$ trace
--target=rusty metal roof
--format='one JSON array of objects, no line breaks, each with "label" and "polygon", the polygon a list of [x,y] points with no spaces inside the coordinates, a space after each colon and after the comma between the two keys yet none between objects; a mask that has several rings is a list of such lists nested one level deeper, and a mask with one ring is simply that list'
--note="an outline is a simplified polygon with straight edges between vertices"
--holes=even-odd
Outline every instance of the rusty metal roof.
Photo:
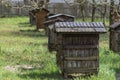
[{"label": "rusty metal roof", "polygon": [[118,27],[120,27],[120,21],[119,21],[117,22],[116,22],[111,25],[110,24],[110,28],[114,29]]},{"label": "rusty metal roof", "polygon": [[65,16],[73,18],[76,17],[71,15],[65,14],[56,14],[48,17],[49,19],[61,16]]},{"label": "rusty metal roof", "polygon": [[105,25],[101,22],[56,22],[55,24],[55,28],[56,32],[106,32]]}]

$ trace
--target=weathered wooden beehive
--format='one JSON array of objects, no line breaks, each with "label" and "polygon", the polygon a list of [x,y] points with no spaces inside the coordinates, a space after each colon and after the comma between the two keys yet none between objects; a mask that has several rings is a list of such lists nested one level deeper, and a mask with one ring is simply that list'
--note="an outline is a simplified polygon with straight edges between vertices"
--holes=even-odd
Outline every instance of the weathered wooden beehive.
[{"label": "weathered wooden beehive", "polygon": [[120,52],[120,21],[116,22],[114,24],[110,25],[110,46],[111,50],[115,51],[116,52]]},{"label": "weathered wooden beehive", "polygon": [[[53,26],[55,22],[64,22],[62,21],[67,22],[75,21],[74,20],[74,16],[65,14],[49,14],[47,17],[45,22],[44,23],[46,26],[46,30],[45,28],[46,32],[48,31],[48,27],[51,26]],[[51,16],[50,17],[50,15],[51,15]]]},{"label": "weathered wooden beehive", "polygon": [[76,74],[97,74],[99,69],[99,33],[103,33],[107,31],[106,30],[103,23],[99,22],[56,22],[54,28],[53,28],[56,35],[56,36],[53,40],[56,47],[57,55],[56,53],[57,64],[61,69],[62,72],[64,76],[65,77],[69,75]]},{"label": "weathered wooden beehive", "polygon": [[55,22],[71,22],[72,21],[73,23],[74,19],[74,16],[70,15],[62,14],[55,14],[57,15],[50,16],[48,17],[48,21],[45,22],[46,27],[45,28],[46,33],[48,36],[48,47],[49,51],[55,51],[56,46],[54,44],[55,40],[54,42],[54,37],[55,39],[56,35],[53,30],[53,29]]},{"label": "weathered wooden beehive", "polygon": [[35,14],[37,13],[37,9],[32,9],[34,10],[30,10],[29,13],[29,21],[31,25],[35,25],[36,23]]},{"label": "weathered wooden beehive", "polygon": [[42,29],[44,29],[44,22],[46,21],[46,17],[49,12],[47,9],[42,8],[38,10],[35,16],[36,16],[36,24],[37,30]]},{"label": "weathered wooden beehive", "polygon": [[53,29],[55,22],[62,22],[62,20],[60,19],[53,19],[55,20],[50,20],[45,22],[44,25],[45,23],[45,28],[46,34],[48,37],[48,49],[50,52],[55,50],[56,45],[55,47],[54,43],[54,38],[56,35],[54,31],[53,30]]}]

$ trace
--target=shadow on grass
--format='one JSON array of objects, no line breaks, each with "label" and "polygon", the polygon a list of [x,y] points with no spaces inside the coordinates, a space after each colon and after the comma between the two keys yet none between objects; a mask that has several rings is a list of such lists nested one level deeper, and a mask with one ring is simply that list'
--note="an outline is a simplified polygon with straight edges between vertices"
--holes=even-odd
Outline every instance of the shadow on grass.
[{"label": "shadow on grass", "polygon": [[120,68],[110,68],[116,72],[114,73],[120,73]]},{"label": "shadow on grass", "polygon": [[21,27],[31,27],[34,26],[29,23],[29,22],[26,22],[22,23],[18,23],[18,26]]},{"label": "shadow on grass", "polygon": [[39,44],[35,42],[32,43],[31,41],[29,44],[31,46],[38,46],[43,45],[41,46],[47,47],[48,43],[43,43]]},{"label": "shadow on grass", "polygon": [[38,32],[40,31],[34,30],[29,30],[31,29],[27,30],[20,30],[20,32]]},{"label": "shadow on grass", "polygon": [[33,79],[46,80],[63,80],[62,75],[57,71],[55,72],[47,73],[43,73],[33,72],[26,74],[19,75],[19,77],[24,78],[24,79],[29,78],[35,80]]},{"label": "shadow on grass", "polygon": [[110,67],[110,70],[114,71],[116,74],[119,73],[120,73],[120,67],[119,60],[117,59],[115,60],[114,58],[112,63],[114,64]]},{"label": "shadow on grass", "polygon": [[11,32],[11,35],[16,36],[26,36],[36,38],[42,37],[46,37],[45,32],[44,31],[40,31],[30,30],[21,30],[19,31]]},{"label": "shadow on grass", "polygon": [[111,70],[115,72],[115,74],[119,73],[120,75],[120,63],[119,65],[120,61],[120,55],[118,53],[114,52],[112,53],[116,56],[115,57],[111,57],[111,61],[112,65],[110,66],[110,70]]},{"label": "shadow on grass", "polygon": [[102,64],[106,65],[110,72],[112,72],[116,74],[116,73],[120,73],[120,55],[114,52],[113,51],[106,48],[107,49],[100,49],[100,50],[102,54],[100,57],[100,64]]}]

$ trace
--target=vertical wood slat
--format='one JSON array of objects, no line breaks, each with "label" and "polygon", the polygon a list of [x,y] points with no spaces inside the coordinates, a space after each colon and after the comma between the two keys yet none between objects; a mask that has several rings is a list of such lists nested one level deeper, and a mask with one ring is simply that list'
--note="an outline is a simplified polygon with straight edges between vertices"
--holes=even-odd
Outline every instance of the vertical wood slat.
[{"label": "vertical wood slat", "polygon": [[[62,64],[59,65],[60,68],[65,70],[69,70],[69,68],[73,69],[74,70],[74,68],[79,70],[77,71],[80,72],[85,72],[83,71],[79,71],[80,68],[80,70],[84,69],[82,70],[86,69],[86,70],[90,68],[93,69],[91,68],[95,68],[97,73],[99,66],[99,57],[98,50],[97,46],[96,48],[91,48],[93,47],[79,49],[78,47],[78,49],[74,49],[73,47],[73,49],[69,49],[68,47],[68,49],[64,49],[64,47],[63,47],[62,52],[62,54],[58,52],[57,54],[60,54],[58,57],[62,56],[64,58],[61,60],[59,60],[60,58],[58,60],[58,61],[62,61]],[[99,36],[97,35],[85,35],[81,34],[83,35],[78,34],[78,35],[76,34],[74,35],[65,35],[61,38],[62,40],[62,46],[65,46],[73,45],[74,46],[79,45],[83,46],[86,45],[90,45],[92,46],[97,45],[98,47]],[[86,58],[91,57],[94,56],[95,56],[97,60],[79,60],[81,61],[77,60],[67,60],[63,59],[68,57],[69,58],[71,57],[75,59],[77,57],[85,59]],[[93,70],[89,70],[92,72],[89,73],[95,73],[91,71]],[[65,73],[64,70],[63,72]],[[74,72],[74,71],[70,71],[73,72]]]},{"label": "vertical wood slat", "polygon": [[[62,63],[58,65],[61,68],[63,75],[66,74],[74,73],[87,74],[91,73],[93,74],[98,72],[99,64],[99,49],[98,51],[99,45],[99,33],[107,31],[102,27],[102,29],[98,30],[98,26],[99,27],[101,28],[99,25],[100,23],[91,22],[93,23],[79,22],[81,23],[74,22],[60,22],[59,25],[60,27],[56,29],[57,26],[55,26],[55,30],[57,34],[57,42],[56,40],[57,45],[61,45],[62,49],[61,50],[63,51],[59,52],[59,47],[57,47],[57,54],[59,54],[57,61]],[[91,28],[94,28],[92,31],[92,34],[91,32]],[[92,27],[91,26],[92,24]],[[60,58],[61,57],[63,58]]]},{"label": "vertical wood slat", "polygon": [[120,31],[119,33],[120,28],[115,29],[117,30],[112,30],[110,31],[111,35],[110,33],[110,39],[111,39],[110,41],[111,45],[110,43],[111,50],[112,50],[119,53],[120,51]]}]

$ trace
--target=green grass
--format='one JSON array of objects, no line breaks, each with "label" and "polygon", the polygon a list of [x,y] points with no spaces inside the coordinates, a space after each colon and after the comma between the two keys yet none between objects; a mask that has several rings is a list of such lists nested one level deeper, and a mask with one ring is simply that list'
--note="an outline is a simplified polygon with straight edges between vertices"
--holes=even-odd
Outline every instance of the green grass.
[{"label": "green grass", "polygon": [[[60,70],[57,68],[56,63],[55,53],[50,53],[47,48],[47,36],[45,36],[45,32],[43,31],[37,32],[33,31],[35,30],[35,26],[30,26],[28,17],[12,17],[10,18],[1,18],[0,21],[0,80],[63,80],[62,76],[61,78]],[[100,68],[99,73],[96,77],[95,75],[90,77],[91,78],[84,79],[86,78],[75,78],[75,80],[115,80],[115,74],[119,72],[120,72],[120,55],[117,54],[109,50],[109,38],[108,40],[109,33],[105,34],[100,35],[100,55]],[[41,66],[39,69],[37,68],[30,70],[26,70],[21,68],[15,71],[10,71],[5,69],[6,66],[12,66],[21,65],[25,65],[23,64],[37,66]]]}]

